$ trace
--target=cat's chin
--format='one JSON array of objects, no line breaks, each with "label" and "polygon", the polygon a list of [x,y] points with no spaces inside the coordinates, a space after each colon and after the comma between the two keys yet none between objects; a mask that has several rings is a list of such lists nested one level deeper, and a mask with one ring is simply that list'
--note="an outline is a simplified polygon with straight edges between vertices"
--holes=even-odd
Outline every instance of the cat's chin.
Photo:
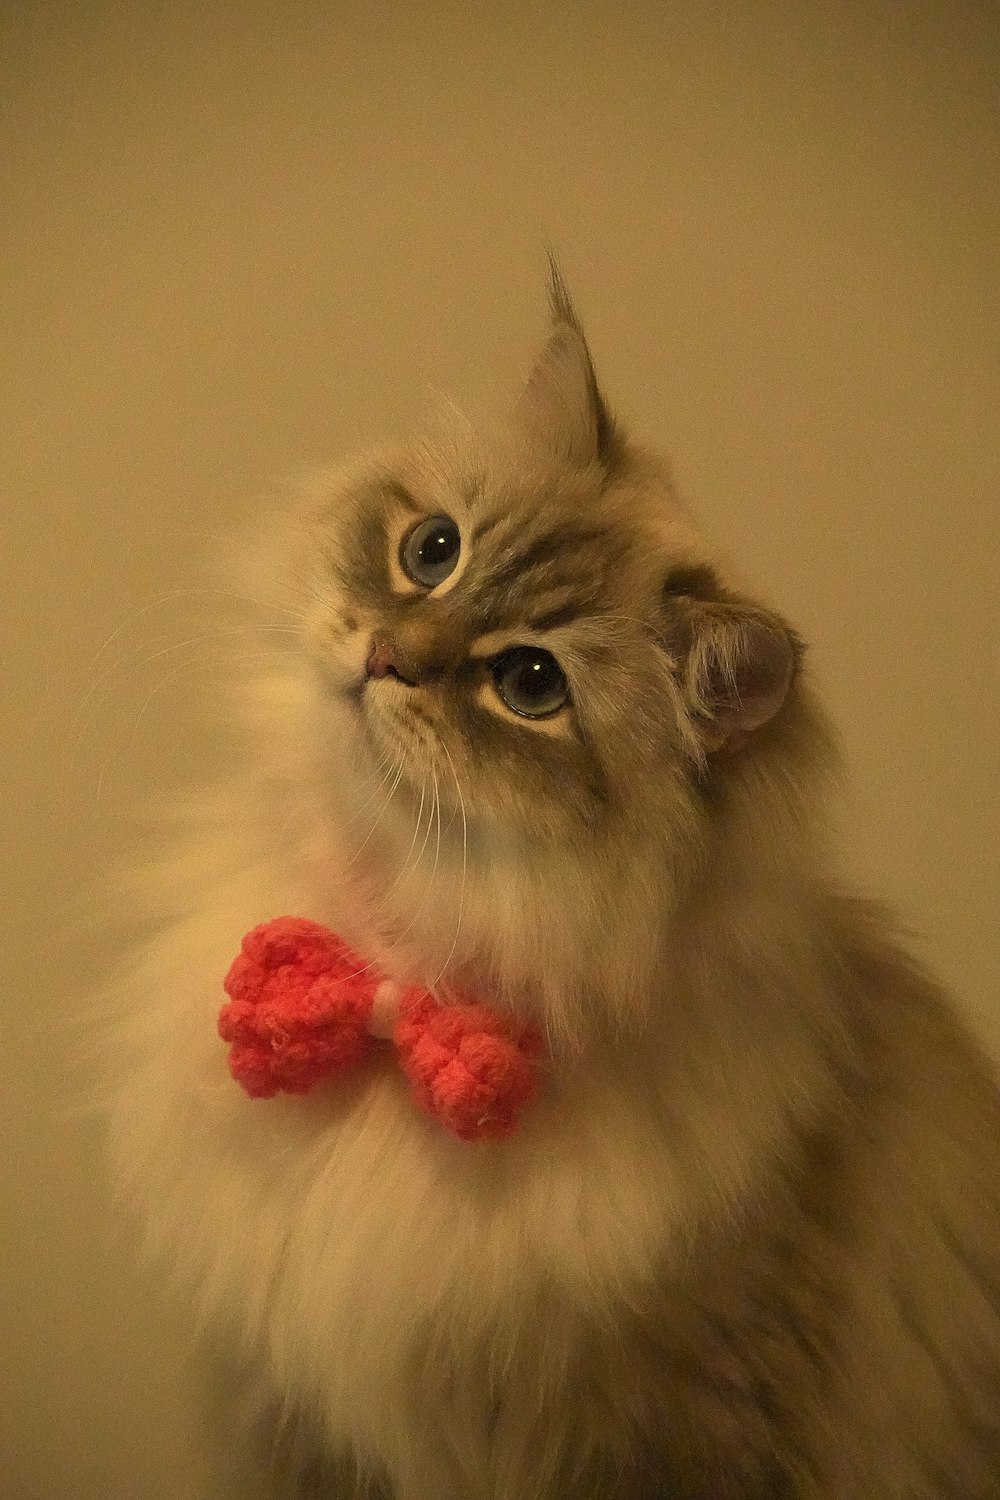
[{"label": "cat's chin", "polygon": [[392,774],[419,794],[424,790],[429,794],[432,782],[442,780],[440,773],[447,760],[431,727],[423,718],[415,716],[403,697],[406,688],[394,689],[392,685],[379,684],[377,693],[372,691],[372,683],[367,683],[358,696],[352,708],[377,768],[392,768]]}]

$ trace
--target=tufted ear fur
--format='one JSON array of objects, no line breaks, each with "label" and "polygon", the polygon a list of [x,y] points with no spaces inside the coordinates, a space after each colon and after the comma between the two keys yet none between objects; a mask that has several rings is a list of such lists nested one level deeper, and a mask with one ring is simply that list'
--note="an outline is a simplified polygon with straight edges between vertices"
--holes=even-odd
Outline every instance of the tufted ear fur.
[{"label": "tufted ear fur", "polygon": [[533,444],[581,467],[596,462],[609,463],[616,454],[616,430],[598,386],[585,336],[558,268],[550,261],[549,297],[552,327],[517,407],[516,421]]},{"label": "tufted ear fur", "polygon": [[719,586],[709,568],[675,569],[664,587],[665,639],[676,662],[678,675],[698,738],[706,751],[715,751],[727,744],[735,747],[776,716],[786,700],[802,656],[800,639],[781,617]]}]

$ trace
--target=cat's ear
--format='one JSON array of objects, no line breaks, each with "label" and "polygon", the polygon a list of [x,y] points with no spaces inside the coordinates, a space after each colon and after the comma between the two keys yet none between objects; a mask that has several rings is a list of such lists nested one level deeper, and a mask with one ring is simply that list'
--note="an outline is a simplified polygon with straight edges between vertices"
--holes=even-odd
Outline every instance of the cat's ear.
[{"label": "cat's ear", "polygon": [[676,569],[667,579],[663,595],[664,639],[673,658],[694,729],[704,751],[715,751],[726,745],[737,746],[776,716],[786,700],[801,661],[803,647],[796,633],[781,617],[717,585],[709,568]]},{"label": "cat's ear", "polygon": [[534,445],[582,467],[597,462],[608,464],[616,457],[619,436],[598,385],[586,339],[558,267],[550,257],[549,299],[552,327],[516,409],[516,422]]}]

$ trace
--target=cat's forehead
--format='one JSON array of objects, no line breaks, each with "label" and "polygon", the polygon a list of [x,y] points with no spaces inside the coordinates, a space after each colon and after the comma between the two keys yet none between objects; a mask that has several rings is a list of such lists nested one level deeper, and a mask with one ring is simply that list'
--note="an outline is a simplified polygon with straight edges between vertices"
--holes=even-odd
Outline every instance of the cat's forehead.
[{"label": "cat's forehead", "polygon": [[457,527],[461,547],[456,566],[428,595],[433,615],[476,640],[511,631],[545,634],[597,618],[639,621],[656,614],[665,576],[674,566],[708,561],[692,527],[674,501],[668,475],[658,467],[643,468],[641,454],[628,472],[610,475],[600,469],[543,462],[430,446],[385,454],[342,473],[320,501],[318,547],[313,553],[327,577],[335,579],[358,619],[381,624],[416,606],[426,591],[412,580],[403,557],[408,538],[429,518],[447,516]]},{"label": "cat's forehead", "polygon": [[459,525],[464,555],[461,579],[461,595],[490,615],[525,616],[542,629],[634,594],[658,571],[660,552],[665,561],[684,548],[686,533],[664,487],[657,496],[638,484],[615,483],[596,470],[573,471],[554,466],[482,462],[450,465],[422,461],[401,464],[387,481],[390,507],[402,506],[404,528],[423,516],[446,514]]},{"label": "cat's forehead", "polygon": [[486,509],[480,518],[470,517],[465,592],[472,602],[483,607],[501,625],[507,617],[518,618],[537,629],[548,629],[605,606],[628,572],[633,541],[626,531],[609,525],[601,515],[586,515],[540,500],[535,505],[513,505]]}]

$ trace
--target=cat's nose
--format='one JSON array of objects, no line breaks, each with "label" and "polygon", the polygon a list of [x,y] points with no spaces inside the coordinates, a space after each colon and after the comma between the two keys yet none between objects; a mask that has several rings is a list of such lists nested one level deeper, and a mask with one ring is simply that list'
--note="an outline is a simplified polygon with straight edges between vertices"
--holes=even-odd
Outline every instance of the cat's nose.
[{"label": "cat's nose", "polygon": [[393,677],[410,685],[415,685],[418,679],[417,675],[410,664],[401,664],[400,653],[392,641],[386,637],[375,636],[366,664],[366,676],[373,678]]},{"label": "cat's nose", "polygon": [[454,621],[440,611],[436,611],[434,618],[409,618],[392,624],[391,628],[376,631],[372,637],[366,667],[366,678],[393,678],[412,686],[429,684],[456,671],[467,655],[469,643],[467,632],[461,622]]}]

